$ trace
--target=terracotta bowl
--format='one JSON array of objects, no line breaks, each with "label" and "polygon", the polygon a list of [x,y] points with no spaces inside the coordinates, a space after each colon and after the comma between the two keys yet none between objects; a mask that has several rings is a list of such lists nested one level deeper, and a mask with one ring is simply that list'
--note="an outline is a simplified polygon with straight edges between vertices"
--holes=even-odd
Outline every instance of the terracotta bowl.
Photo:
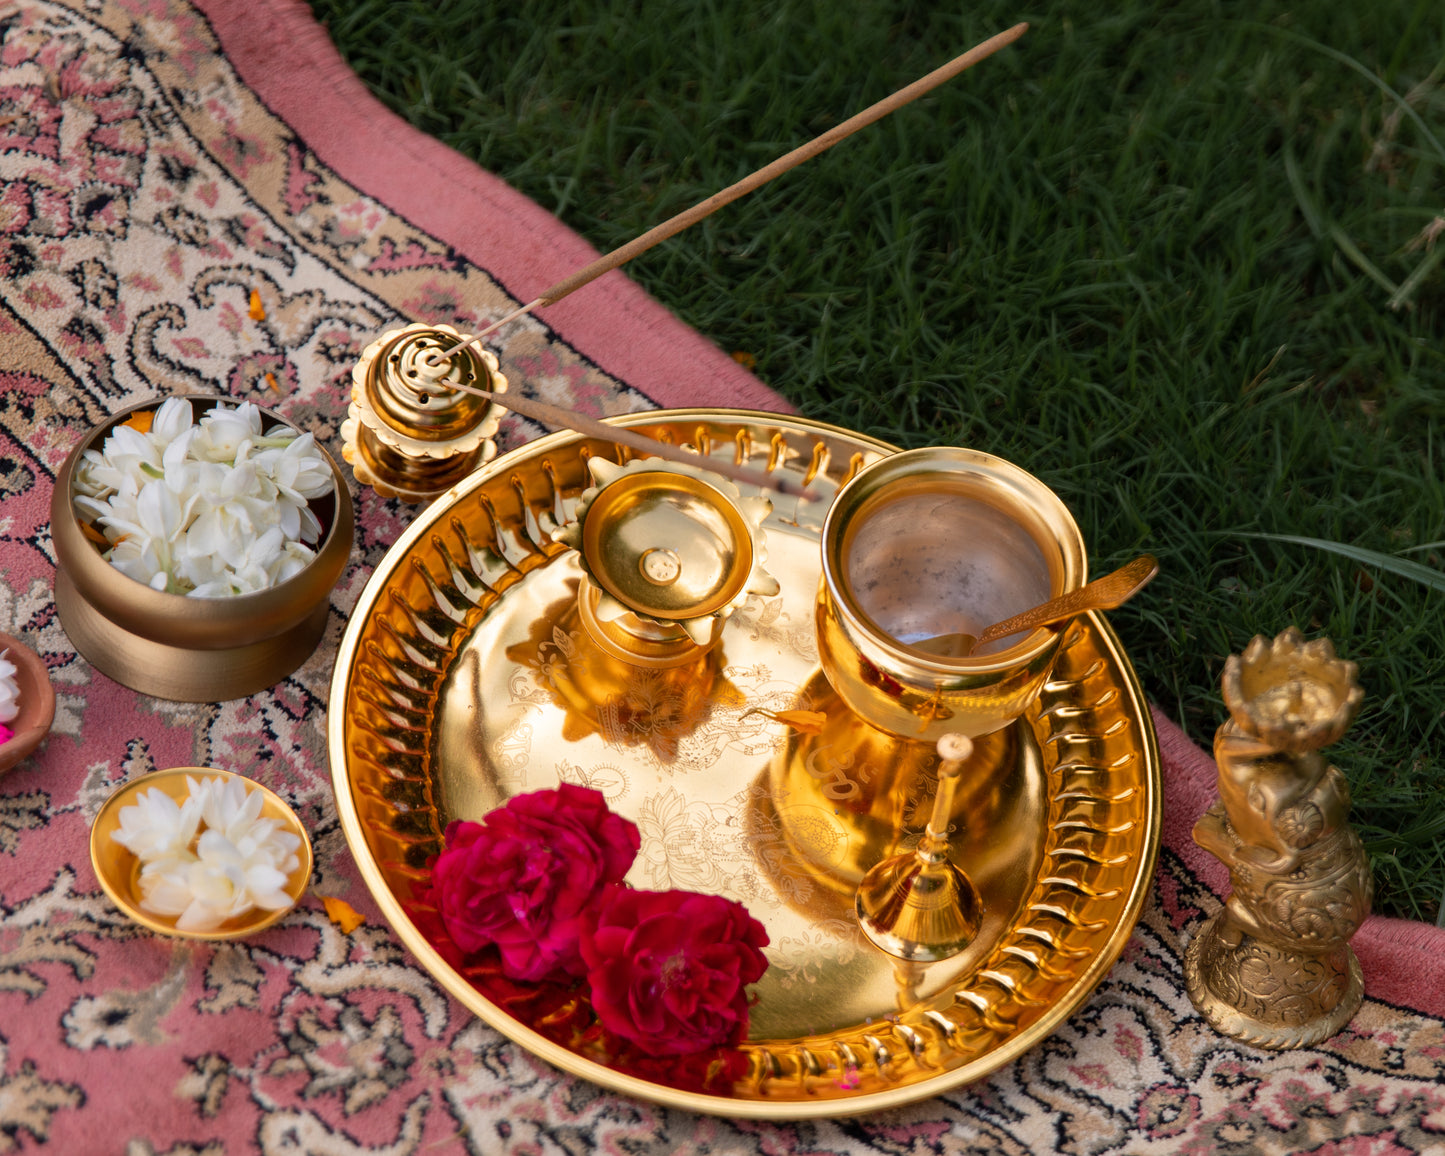
[{"label": "terracotta bowl", "polygon": [[0,633],[0,651],[8,651],[7,657],[17,668],[15,679],[19,693],[18,714],[8,725],[15,735],[0,746],[0,772],[6,771],[30,755],[47,735],[53,722],[55,707],[55,694],[49,679],[47,666],[41,657],[14,636]]},{"label": "terracotta bowl", "polygon": [[[196,598],[154,590],[113,568],[83,530],[73,500],[73,475],[86,448],[100,448],[110,431],[138,410],[157,409],[164,399],[156,398],[113,415],[89,434],[67,458],[57,476],[50,509],[57,564],[55,593],[60,622],[77,650],[98,670],[133,690],[173,701],[210,702],[244,697],[276,684],[305,662],[320,641],[327,624],[330,594],[349,558],[354,534],[354,513],[344,477],[328,454],[335,492],[310,503],[323,528],[315,559],[295,576],[267,590],[232,597]],[[241,399],[211,396],[188,397],[197,418],[220,402],[235,404]],[[272,411],[260,409],[266,424],[293,425]]]}]

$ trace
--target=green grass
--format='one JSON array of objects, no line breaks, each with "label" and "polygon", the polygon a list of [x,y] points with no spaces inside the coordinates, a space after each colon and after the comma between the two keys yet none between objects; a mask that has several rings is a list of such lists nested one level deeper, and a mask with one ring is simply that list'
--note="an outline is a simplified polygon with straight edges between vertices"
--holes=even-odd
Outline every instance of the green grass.
[{"label": "green grass", "polygon": [[1445,886],[1445,591],[1405,568],[1382,566],[1296,539],[1313,539],[1445,570],[1445,242],[1422,244],[1422,231],[1445,212],[1445,10],[1434,0],[1291,6],[1267,0],[1248,9],[1199,0],[1009,8],[990,0],[966,7],[887,0],[557,2],[523,7],[473,0],[311,0],[343,52],[386,103],[549,208],[607,251],[1020,19],[1033,25],[1018,45],[633,262],[628,273],[722,348],[755,356],[758,374],[810,415],[911,446],[959,442],[1013,459],[1057,489],[1083,526],[1096,574],[1145,549],[1159,555],[1164,573],[1137,601],[1111,615],[1151,697],[1205,746],[1223,716],[1218,680],[1226,655],[1294,623],[1358,663],[1367,698],[1358,722],[1331,753],[1354,785],[1354,820],[1374,858],[1379,912],[1436,920]]}]

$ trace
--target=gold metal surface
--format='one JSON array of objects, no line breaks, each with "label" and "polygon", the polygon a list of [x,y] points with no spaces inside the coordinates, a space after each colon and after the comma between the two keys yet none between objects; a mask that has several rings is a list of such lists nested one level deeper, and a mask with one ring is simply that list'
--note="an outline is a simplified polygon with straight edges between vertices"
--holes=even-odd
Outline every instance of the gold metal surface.
[{"label": "gold metal surface", "polygon": [[147,773],[120,786],[102,805],[91,827],[90,856],[96,874],[107,895],[128,918],[154,932],[171,936],[213,941],[247,937],[266,929],[286,914],[289,909],[271,910],[255,908],[211,931],[178,931],[174,918],[154,914],[141,908],[139,880],[142,863],[129,849],[114,840],[113,833],[120,828],[120,809],[134,804],[137,794],[156,787],[180,804],[188,797],[187,777],[213,777],[244,782],[248,791],[261,791],[263,800],[261,816],[276,820],[301,840],[297,853],[300,865],[289,876],[286,891],[295,906],[308,886],[312,869],[312,849],[306,830],[292,808],[276,794],[248,777],[215,768],[177,767]]},{"label": "gold metal surface", "polygon": [[55,693],[49,679],[47,666],[43,659],[20,639],[0,632],[0,652],[16,667],[15,682],[18,695],[16,717],[8,723],[13,734],[9,740],[0,744],[0,773],[8,770],[32,754],[48,733],[53,722],[56,703]]},{"label": "gold metal surface", "polygon": [[829,510],[823,527],[821,579],[815,612],[822,669],[846,705],[871,724],[900,737],[931,742],[953,732],[974,736],[998,729],[1017,717],[1047,678],[1063,635],[1059,629],[1038,628],[1011,644],[985,644],[966,657],[929,654],[913,644],[952,632],[979,634],[985,627],[1081,586],[1088,574],[1084,543],[1071,514],[1052,491],[1017,466],[982,452],[948,446],[903,452],[862,469],[840,492]]},{"label": "gold metal surface", "polygon": [[1230,717],[1218,730],[1214,747],[1221,800],[1201,817],[1192,832],[1196,842],[1229,866],[1233,890],[1225,906],[1190,943],[1184,966],[1191,1001],[1218,1031],[1258,1047],[1278,1049],[1312,1046],[1338,1032],[1353,1017],[1363,999],[1363,975],[1349,941],[1369,912],[1374,886],[1363,846],[1347,820],[1350,799],[1347,780],[1318,750],[1343,735],[1363,699],[1355,664],[1339,660],[1327,638],[1307,643],[1293,626],[1271,641],[1257,635],[1242,656],[1230,655],[1221,681]]},{"label": "gold metal surface", "polygon": [[[329,455],[335,492],[310,503],[324,530],[313,560],[297,575],[265,591],[222,598],[194,598],[154,590],[114,569],[83,531],[73,501],[73,473],[85,449],[100,447],[111,430],[136,411],[157,409],[162,399],[154,399],[119,412],[93,430],[67,457],[56,478],[51,505],[51,528],[56,554],[55,599],[62,627],[78,651],[99,671],[132,689],[164,699],[193,702],[221,701],[242,697],[276,684],[302,664],[318,645],[328,619],[330,594],[350,557],[354,528],[353,508],[343,475]],[[232,398],[198,395],[187,398],[197,416]],[[261,408],[266,422],[290,426],[280,415]]]},{"label": "gold metal surface", "polygon": [[933,962],[957,956],[973,942],[981,928],[983,908],[979,890],[951,858],[949,832],[955,796],[974,745],[966,735],[946,735],[937,743],[940,760],[932,814],[914,852],[896,854],[877,863],[866,872],[856,893],[855,908],[863,933],[879,948],[903,960]]},{"label": "gold metal surface", "polygon": [[[812,878],[850,902],[866,871],[880,859],[911,847],[926,823],[937,786],[937,751],[933,743],[903,741],[864,722],[843,705],[820,670],[813,671],[797,700],[826,718],[816,731],[791,730],[769,766],[769,796],[789,801],[792,815],[827,814],[826,838],[815,825],[794,821],[782,826],[788,853]],[[955,793],[949,828],[957,835],[960,859],[981,889],[991,913],[1011,909],[1039,866],[1037,818],[1047,804],[1041,752],[1023,727],[1010,726],[976,738],[968,769]],[[989,854],[981,859],[972,849],[986,846]]]},{"label": "gold metal surface", "polygon": [[585,576],[579,591],[580,618],[595,642],[611,655],[640,665],[667,667],[692,661],[700,650],[717,644],[725,621],[753,594],[775,595],[778,583],[763,569],[766,556],[762,523],[773,507],[769,498],[743,496],[734,483],[702,466],[643,458],[623,466],[595,456],[587,462],[593,485],[584,490],[577,505],[576,520],[556,532],[557,540],[576,549]]},{"label": "gold metal surface", "polygon": [[351,465],[358,481],[371,486],[381,495],[415,503],[430,501],[496,454],[495,438],[504,409],[493,402],[453,387],[479,387],[500,394],[509,387],[494,353],[470,346],[456,348],[447,358],[435,356],[462,336],[452,326],[414,323],[386,333],[366,347],[353,370],[352,397],[342,429],[344,460]]},{"label": "gold metal surface", "polygon": [[[831,497],[857,469],[891,451],[884,443],[799,418],[734,411],[663,411],[615,419],[636,431],[808,481],[826,500],[812,504],[779,498],[765,523],[776,596],[753,595],[726,623],[720,644],[688,664],[662,670],[630,665],[598,648],[578,619],[579,555],[554,541],[552,532],[575,517],[588,457],[614,454],[610,444],[566,432],[547,436],[480,469],[422,514],[385,556],[361,596],[340,647],[330,697],[328,744],[342,825],[369,888],[406,945],[449,992],[493,1026],[555,1065],[615,1090],[687,1110],[778,1120],[874,1111],[917,1100],[986,1075],[1044,1039],[1097,984],[1124,946],[1146,896],[1159,837],[1159,762],[1149,713],[1127,659],[1102,618],[1089,614],[1063,633],[1056,667],[1018,723],[979,740],[993,770],[958,786],[956,854],[986,903],[980,931],[964,954],[937,964],[905,964],[878,951],[858,931],[852,896],[866,867],[921,838],[939,767],[933,746],[880,733],[845,710],[818,668],[812,612],[819,583],[822,524]],[[476,973],[456,962],[428,900],[428,867],[451,820],[479,818],[511,796],[565,781],[593,786],[641,829],[642,848],[628,881],[647,889],[685,888],[738,898],[767,928],[771,943],[736,1081],[702,1092],[600,1053],[549,1022],[488,998]],[[794,709],[823,715],[817,732],[786,725]]]},{"label": "gold metal surface", "polygon": [[1031,609],[987,627],[977,636],[959,632],[931,637],[911,645],[930,654],[963,657],[970,655],[980,644],[987,644],[1024,631],[1065,622],[1088,610],[1107,610],[1116,608],[1129,600],[1156,576],[1159,568],[1155,557],[1145,554],[1103,576]]}]

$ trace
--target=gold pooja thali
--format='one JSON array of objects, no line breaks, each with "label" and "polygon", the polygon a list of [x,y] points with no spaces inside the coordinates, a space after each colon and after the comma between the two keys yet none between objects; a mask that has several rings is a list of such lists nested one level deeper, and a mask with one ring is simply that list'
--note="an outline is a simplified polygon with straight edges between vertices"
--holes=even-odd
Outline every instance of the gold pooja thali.
[{"label": "gold pooja thali", "polygon": [[[631,414],[612,423],[717,461],[753,467],[810,486],[814,500],[775,494],[763,524],[766,568],[779,590],[750,593],[723,625],[720,643],[690,661],[632,665],[595,643],[578,552],[551,536],[576,520],[592,457],[625,464],[627,450],[569,431],[535,440],[475,471],[420,513],[369,579],[343,638],[332,682],[328,741],[342,827],[386,919],[437,981],[485,1022],[558,1067],[612,1089],[687,1110],[776,1119],[871,1112],[924,1098],[982,1077],[1044,1040],[1097,985],[1122,951],[1147,895],[1160,835],[1160,763],[1146,701],[1114,632],[1097,612],[1065,626],[1056,666],[1021,719],[981,738],[952,812],[952,856],[976,884],[985,908],[979,935],[962,954],[934,963],[905,962],[876,949],[860,932],[853,904],[860,877],[875,861],[917,844],[937,789],[939,759],[933,744],[899,739],[869,726],[842,705],[820,667],[815,624],[823,522],[835,494],[861,468],[897,451],[886,443],[821,423],[766,413],[690,410]],[[582,1034],[565,1031],[566,1001],[538,1004],[516,985],[491,987],[455,953],[428,902],[429,867],[452,820],[479,819],[512,796],[567,782],[593,787],[641,829],[642,849],[627,881],[648,891],[681,888],[737,899],[768,929],[770,966],[759,984],[735,1080],[703,1090],[654,1067],[601,1054]]]}]

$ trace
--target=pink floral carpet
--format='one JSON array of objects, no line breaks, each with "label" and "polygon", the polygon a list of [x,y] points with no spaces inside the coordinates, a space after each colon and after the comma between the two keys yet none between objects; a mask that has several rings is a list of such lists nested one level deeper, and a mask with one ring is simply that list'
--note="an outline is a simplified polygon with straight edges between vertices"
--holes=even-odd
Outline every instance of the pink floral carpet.
[{"label": "pink floral carpet", "polygon": [[[270,404],[313,432],[337,456],[352,362],[380,330],[417,318],[473,329],[585,262],[589,249],[540,208],[402,124],[364,93],[298,0],[13,0],[0,8],[0,623],[46,658],[59,700],[53,734],[37,755],[0,779],[0,1151],[141,1156],[241,1153],[768,1153],[1318,1153],[1378,1156],[1445,1149],[1445,931],[1373,918],[1355,939],[1369,989],[1354,1024],[1323,1047],[1273,1055],[1223,1041],[1191,1009],[1179,963],[1189,935],[1218,907],[1224,869],[1194,848],[1187,832],[1213,796],[1213,765],[1164,718],[1157,719],[1166,760],[1165,841],[1153,895],[1124,956],[1086,1004],[1048,1041],[984,1081],[886,1114],[781,1125],[728,1121],[639,1103],[561,1074],[468,1015],[401,947],[363,888],[335,815],[324,737],[326,698],[337,641],[367,575],[404,526],[410,510],[357,491],[358,539],[321,648],[292,678],[247,700],[188,706],[141,697],[97,673],[73,650],[55,614],[48,504],[54,475],[69,449],[107,413],[165,392],[220,391]],[[154,936],[126,922],[99,889],[86,852],[89,821],[115,785],[159,767],[210,764],[242,772],[282,793],[310,826],[316,850],[315,890],[345,897],[368,921],[347,936],[311,896],[269,932],[222,947]],[[674,405],[787,408],[722,352],[683,327],[616,273],[519,327],[502,350],[505,373],[531,395],[598,414]],[[509,447],[541,432],[512,416],[502,430]],[[248,316],[250,289],[260,289],[266,319]]]}]

